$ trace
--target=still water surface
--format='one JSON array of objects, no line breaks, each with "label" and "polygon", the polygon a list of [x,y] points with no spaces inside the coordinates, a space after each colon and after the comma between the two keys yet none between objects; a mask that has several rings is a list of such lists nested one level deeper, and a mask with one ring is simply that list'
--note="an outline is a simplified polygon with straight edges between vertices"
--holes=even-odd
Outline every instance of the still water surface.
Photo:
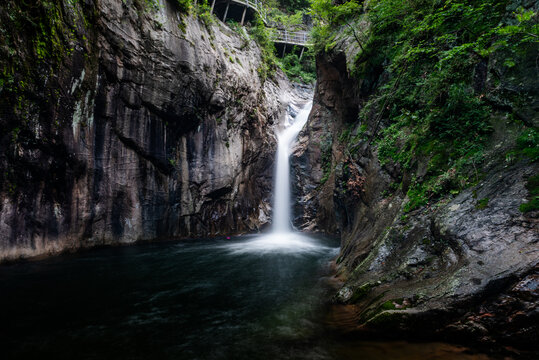
[{"label": "still water surface", "polygon": [[[276,234],[200,241],[154,243],[122,247],[96,249],[43,260],[0,266],[0,331],[3,359],[27,358],[82,359],[411,359],[471,359],[461,349],[443,344],[420,344],[365,342],[346,344],[329,335],[323,324],[323,305],[328,262],[338,254],[338,243],[328,238],[289,234],[286,240]],[[487,358],[476,354],[473,359]]]}]

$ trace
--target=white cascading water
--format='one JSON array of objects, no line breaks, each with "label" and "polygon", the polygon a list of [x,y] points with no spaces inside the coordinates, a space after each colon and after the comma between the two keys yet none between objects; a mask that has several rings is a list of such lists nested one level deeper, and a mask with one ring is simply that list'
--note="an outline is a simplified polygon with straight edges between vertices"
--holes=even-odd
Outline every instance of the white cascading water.
[{"label": "white cascading water", "polygon": [[273,220],[272,232],[268,234],[256,235],[251,240],[225,244],[226,248],[236,254],[252,253],[261,254],[272,252],[279,252],[290,255],[332,251],[338,251],[337,247],[333,249],[322,245],[315,239],[292,229],[291,220],[290,164],[289,159],[294,141],[307,121],[312,105],[311,101],[298,111],[295,119],[288,113],[286,127],[278,136],[278,148],[276,156],[274,191]]},{"label": "white cascading water", "polygon": [[291,231],[291,218],[290,214],[291,210],[290,175],[290,169],[289,158],[291,154],[292,145],[301,130],[307,121],[310,112],[312,107],[312,101],[304,106],[297,114],[295,120],[291,124],[291,117],[292,116],[288,115],[288,122],[290,125],[283,130],[278,136],[278,147],[276,157],[275,183],[274,187],[275,191],[273,211],[273,233],[286,233]]}]

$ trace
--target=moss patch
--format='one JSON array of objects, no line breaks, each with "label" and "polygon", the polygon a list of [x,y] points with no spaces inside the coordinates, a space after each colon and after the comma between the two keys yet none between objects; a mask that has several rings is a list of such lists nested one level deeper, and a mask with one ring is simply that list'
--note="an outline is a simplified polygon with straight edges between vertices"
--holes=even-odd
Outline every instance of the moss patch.
[{"label": "moss patch", "polygon": [[489,199],[490,198],[484,198],[479,200],[478,200],[475,206],[476,209],[478,210],[482,210],[488,207]]},{"label": "moss patch", "polygon": [[391,310],[395,310],[397,308],[392,300],[388,300],[381,305],[379,309],[381,311]]},{"label": "moss patch", "polygon": [[356,303],[367,295],[373,287],[374,286],[370,283],[365,283],[358,288],[354,290],[354,294],[352,296],[350,301],[353,303]]},{"label": "moss patch", "polygon": [[527,202],[520,205],[519,210],[524,213],[530,212],[532,211],[539,210],[539,174],[529,178],[526,187],[528,190],[531,197],[531,200]]}]

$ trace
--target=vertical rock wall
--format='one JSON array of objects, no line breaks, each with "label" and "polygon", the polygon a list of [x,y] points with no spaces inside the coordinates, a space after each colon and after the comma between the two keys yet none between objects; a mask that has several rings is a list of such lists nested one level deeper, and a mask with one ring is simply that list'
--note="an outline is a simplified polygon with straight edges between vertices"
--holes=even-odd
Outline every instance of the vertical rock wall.
[{"label": "vertical rock wall", "polygon": [[[496,110],[491,119],[493,130],[485,151],[485,161],[477,171],[486,174],[477,184],[456,194],[449,194],[411,212],[403,211],[412,178],[425,176],[427,162],[420,156],[414,159],[414,167],[404,169],[392,162],[382,165],[378,158],[378,146],[371,134],[390,125],[374,112],[361,124],[356,116],[371,95],[387,81],[385,69],[374,69],[363,78],[352,78],[348,70],[360,49],[354,48],[355,39],[338,36],[336,49],[317,58],[318,80],[313,111],[294,154],[293,163],[297,185],[295,189],[300,201],[296,211],[296,225],[310,231],[319,231],[341,235],[341,251],[337,261],[342,287],[335,297],[336,308],[342,305],[347,318],[343,323],[346,329],[380,337],[403,337],[483,342],[491,346],[501,342],[530,348],[536,341],[538,292],[537,294],[539,224],[537,211],[522,213],[518,207],[532,197],[530,179],[539,173],[539,164],[523,157],[510,161],[505,156],[514,147],[519,131],[504,112],[510,110],[532,126],[538,118],[537,97],[537,69],[532,60],[536,58],[536,45],[523,54],[511,74],[499,75],[500,60],[492,56],[481,64],[485,93],[512,94],[491,100]],[[520,102],[510,103],[516,97]]]},{"label": "vertical rock wall", "polygon": [[[272,166],[275,143],[273,129],[283,117],[287,100],[293,90],[279,71],[273,79],[261,80],[257,71],[262,61],[258,47],[246,34],[236,33],[215,19],[182,14],[173,1],[161,0],[157,8],[148,8],[140,1],[100,0],[82,2],[56,1],[57,16],[63,23],[61,38],[69,49],[54,66],[44,60],[35,60],[34,47],[36,33],[18,33],[9,45],[30,69],[28,87],[15,94],[3,88],[0,116],[2,153],[0,157],[1,182],[0,193],[0,260],[39,255],[84,246],[176,237],[197,237],[255,231],[267,223],[270,209]],[[13,75],[21,82],[23,77],[19,64]],[[14,6],[10,2],[1,15],[5,17]]]}]

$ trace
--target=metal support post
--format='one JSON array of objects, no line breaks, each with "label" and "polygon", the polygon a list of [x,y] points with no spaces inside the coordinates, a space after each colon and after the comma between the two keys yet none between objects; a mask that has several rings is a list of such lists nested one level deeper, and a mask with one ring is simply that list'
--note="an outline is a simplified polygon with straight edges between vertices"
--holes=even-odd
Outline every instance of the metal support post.
[{"label": "metal support post", "polygon": [[225,12],[223,18],[223,22],[226,22],[226,18],[228,13],[230,2],[231,1],[228,1],[226,7]]},{"label": "metal support post", "polygon": [[239,25],[243,26],[244,24],[245,17],[247,9],[247,6],[245,6],[243,10],[241,21],[241,24]]}]

